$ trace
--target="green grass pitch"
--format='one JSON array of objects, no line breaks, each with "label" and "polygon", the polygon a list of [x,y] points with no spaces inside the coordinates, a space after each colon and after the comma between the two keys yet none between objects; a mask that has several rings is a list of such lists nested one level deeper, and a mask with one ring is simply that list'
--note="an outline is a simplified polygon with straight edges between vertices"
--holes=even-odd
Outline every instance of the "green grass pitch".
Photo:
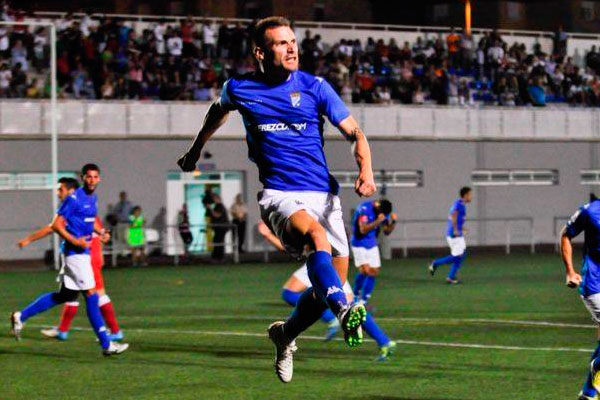
[{"label": "green grass pitch", "polygon": [[55,288],[53,272],[17,272],[0,274],[0,314],[5,317],[0,334],[0,399],[230,399],[461,400],[492,399],[525,400],[576,399],[596,340],[592,321],[575,291],[565,287],[560,258],[552,255],[470,256],[462,270],[463,285],[447,286],[444,282],[446,270],[443,266],[433,279],[426,272],[427,259],[385,261],[372,298],[376,319],[392,338],[400,341],[396,354],[387,362],[376,363],[377,347],[370,340],[357,349],[348,349],[342,341],[324,343],[318,339],[326,329],[321,321],[309,329],[298,341],[293,382],[286,385],[279,382],[272,369],[273,348],[266,337],[266,328],[273,320],[282,319],[292,310],[280,300],[280,286],[297,267],[294,263],[265,265],[257,264],[105,270],[105,281],[131,349],[120,357],[104,358],[88,326],[83,303],[73,326],[86,329],[73,331],[67,343],[41,338],[39,328],[57,323],[60,307],[27,322],[21,343],[9,336],[9,313],[24,306],[38,294]]}]

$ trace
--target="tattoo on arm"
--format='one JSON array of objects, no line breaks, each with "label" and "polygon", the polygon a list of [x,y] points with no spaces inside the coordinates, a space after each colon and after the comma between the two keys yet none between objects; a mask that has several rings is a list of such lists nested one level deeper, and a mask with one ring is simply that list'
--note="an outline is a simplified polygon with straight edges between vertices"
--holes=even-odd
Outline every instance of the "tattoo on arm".
[{"label": "tattoo on arm", "polygon": [[355,127],[351,132],[346,134],[346,139],[351,142],[355,142],[359,140],[360,138],[364,137],[364,133],[362,131],[359,127]]}]

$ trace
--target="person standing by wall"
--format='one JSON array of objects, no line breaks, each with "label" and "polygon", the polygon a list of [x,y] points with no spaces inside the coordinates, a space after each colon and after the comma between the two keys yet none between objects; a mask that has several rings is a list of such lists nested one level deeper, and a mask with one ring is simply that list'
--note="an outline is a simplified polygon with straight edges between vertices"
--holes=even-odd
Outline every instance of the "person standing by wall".
[{"label": "person standing by wall", "polygon": [[242,194],[241,193],[236,196],[234,204],[231,206],[230,211],[232,218],[232,223],[237,226],[238,251],[241,253],[245,252],[243,246],[245,241],[247,214],[248,212],[247,207],[243,200]]},{"label": "person standing by wall", "polygon": [[144,232],[145,220],[142,214],[142,210],[140,206],[133,207],[131,215],[129,217],[128,242],[131,252],[133,266],[139,266],[141,261],[142,266],[147,266],[147,261],[145,253],[145,237]]}]

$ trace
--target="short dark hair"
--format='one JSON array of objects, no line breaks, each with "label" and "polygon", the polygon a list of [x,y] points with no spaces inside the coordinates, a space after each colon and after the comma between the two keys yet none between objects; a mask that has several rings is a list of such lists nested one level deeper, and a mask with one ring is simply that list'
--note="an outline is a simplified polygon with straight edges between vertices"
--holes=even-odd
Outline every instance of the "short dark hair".
[{"label": "short dark hair", "polygon": [[473,190],[470,187],[466,186],[461,188],[459,193],[461,198],[465,196],[467,194]]},{"label": "short dark hair", "polygon": [[88,163],[84,165],[81,170],[81,175],[83,176],[87,174],[87,172],[92,171],[96,171],[99,173],[100,173],[100,169],[97,164],[92,163]]},{"label": "short dark hair", "polygon": [[385,199],[380,199],[378,202],[379,204],[377,208],[377,211],[386,215],[390,214],[392,211],[392,204],[389,200]]},{"label": "short dark hair", "polygon": [[260,47],[264,47],[266,43],[265,40],[265,33],[267,29],[283,26],[291,27],[291,22],[287,18],[279,16],[272,16],[270,17],[264,18],[257,21],[254,25],[252,29],[252,39],[255,46]]},{"label": "short dark hair", "polygon": [[72,189],[76,189],[79,187],[79,183],[76,179],[68,177],[61,177],[58,181],[59,184],[63,184],[66,188],[70,190]]}]

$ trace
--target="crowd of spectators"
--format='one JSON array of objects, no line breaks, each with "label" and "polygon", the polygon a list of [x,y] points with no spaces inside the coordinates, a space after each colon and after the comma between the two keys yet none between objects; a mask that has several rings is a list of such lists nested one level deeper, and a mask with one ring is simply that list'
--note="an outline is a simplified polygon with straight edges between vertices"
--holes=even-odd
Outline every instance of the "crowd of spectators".
[{"label": "crowd of spectators", "polygon": [[[453,30],[449,33],[420,37],[413,43],[368,39],[365,44],[358,40],[342,40],[336,43],[325,43],[322,38],[307,31],[305,37],[299,38],[302,69],[326,78],[347,103],[460,104],[530,105],[543,106],[549,101],[591,106],[600,105],[600,55],[595,46],[585,55],[566,56],[567,35],[560,29],[555,33],[553,51],[546,55],[538,44],[528,51],[524,44],[515,43],[509,46],[496,31],[486,33],[476,42],[470,34]],[[230,77],[253,71],[249,27],[224,21],[218,26],[208,20],[198,22],[190,16],[176,24],[159,21],[138,34],[127,22],[110,18],[93,19],[87,15],[75,18],[70,14],[57,22],[57,71],[60,98],[101,99],[182,100],[210,101],[216,98],[224,81]],[[35,98],[48,96],[49,35],[46,29],[21,26],[9,27],[0,25],[0,97],[20,97]],[[4,4],[1,19],[19,21],[26,17],[24,13],[12,11]]]}]

